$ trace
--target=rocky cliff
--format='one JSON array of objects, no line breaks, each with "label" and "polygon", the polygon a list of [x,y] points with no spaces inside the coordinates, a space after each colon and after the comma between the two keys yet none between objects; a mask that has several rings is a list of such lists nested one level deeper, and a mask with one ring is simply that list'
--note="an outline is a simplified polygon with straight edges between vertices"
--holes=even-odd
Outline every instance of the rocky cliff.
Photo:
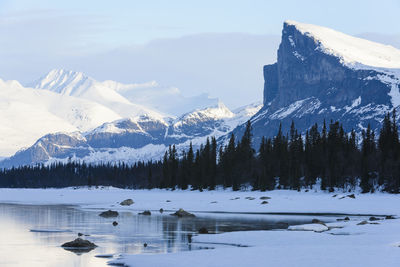
[{"label": "rocky cliff", "polygon": [[[377,131],[385,113],[399,106],[400,102],[399,86],[400,82],[400,51],[392,47],[353,37],[327,28],[290,21],[286,21],[284,25],[276,63],[264,66],[264,77],[265,81],[263,107],[252,119],[256,148],[262,136],[270,137],[275,135],[281,122],[284,132],[288,131],[292,120],[303,133],[315,123],[322,125],[323,121],[339,120],[347,131],[354,129],[359,132],[369,124]],[[239,135],[243,130],[243,125],[234,131]]]}]

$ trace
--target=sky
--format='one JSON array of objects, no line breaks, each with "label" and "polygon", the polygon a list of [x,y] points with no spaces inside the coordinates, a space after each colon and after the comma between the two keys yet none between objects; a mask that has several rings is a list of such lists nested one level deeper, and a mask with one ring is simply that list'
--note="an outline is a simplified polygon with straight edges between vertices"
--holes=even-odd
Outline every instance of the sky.
[{"label": "sky", "polygon": [[257,101],[261,101],[263,84],[262,66],[275,62],[283,21],[287,19],[330,27],[336,30],[400,47],[400,31],[399,24],[400,0],[362,1],[358,0],[314,1],[309,0],[263,1],[208,0],[196,1],[172,0],[164,1],[110,0],[62,1],[38,0],[0,0],[0,79],[16,79],[26,84],[44,75],[53,68],[60,68],[82,71],[98,80],[111,79],[126,83],[144,82],[155,80],[162,85],[178,87],[184,95],[193,96],[204,92],[218,98],[232,108]]}]

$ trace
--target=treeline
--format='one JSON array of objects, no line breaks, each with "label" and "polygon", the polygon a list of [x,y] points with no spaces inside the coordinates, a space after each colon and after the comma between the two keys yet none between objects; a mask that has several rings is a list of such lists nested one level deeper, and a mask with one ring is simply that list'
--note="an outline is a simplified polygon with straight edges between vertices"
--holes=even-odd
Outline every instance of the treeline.
[{"label": "treeline", "polygon": [[346,133],[340,123],[331,121],[327,127],[325,121],[320,128],[316,123],[303,136],[296,130],[293,121],[289,132],[285,134],[280,126],[275,138],[263,138],[257,152],[253,149],[251,123],[247,122],[245,132],[238,141],[232,133],[226,146],[218,146],[215,138],[209,139],[195,151],[191,143],[188,151],[178,152],[175,146],[170,146],[161,161],[139,162],[133,165],[121,164],[99,164],[93,165],[80,162],[56,163],[49,165],[24,166],[0,171],[0,187],[39,187],[94,186],[101,185],[125,188],[176,188],[185,189],[190,188],[198,190],[208,189],[213,190],[216,186],[231,187],[234,191],[246,187],[250,187],[255,190],[292,189],[309,188],[318,183],[322,189],[332,191],[336,188],[354,188],[359,184],[364,192],[370,192],[379,189],[398,194],[400,187],[400,144],[395,112],[385,115],[378,139],[369,126],[358,137],[354,131]]}]

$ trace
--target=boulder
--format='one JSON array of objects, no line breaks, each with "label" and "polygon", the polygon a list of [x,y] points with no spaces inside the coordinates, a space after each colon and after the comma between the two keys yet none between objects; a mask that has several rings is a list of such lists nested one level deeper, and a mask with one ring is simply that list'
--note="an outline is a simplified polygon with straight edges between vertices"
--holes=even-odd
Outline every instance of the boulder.
[{"label": "boulder", "polygon": [[268,204],[268,201],[262,201],[261,203],[262,205],[267,204]]},{"label": "boulder", "polygon": [[151,214],[152,213],[148,210],[146,210],[138,214],[141,215],[145,215],[150,216]]},{"label": "boulder", "polygon": [[135,203],[134,202],[132,199],[127,199],[123,201],[119,204],[122,206],[129,206]]},{"label": "boulder", "polygon": [[119,222],[113,221],[112,225],[115,226],[119,225],[118,224],[118,223]]},{"label": "boulder", "polygon": [[267,196],[263,196],[259,198],[261,199],[259,200],[267,200],[272,198]]},{"label": "boulder", "polygon": [[109,211],[105,211],[99,214],[99,216],[106,218],[116,217],[120,214],[116,211],[108,210]]},{"label": "boulder", "polygon": [[364,225],[368,224],[368,222],[364,220],[364,221],[361,222],[356,225]]},{"label": "boulder", "polygon": [[182,209],[179,209],[179,210],[172,214],[170,215],[179,217],[181,218],[184,217],[195,217],[195,215],[186,211]]},{"label": "boulder", "polygon": [[66,248],[86,248],[88,249],[98,247],[95,244],[87,240],[82,239],[80,238],[76,238],[75,240],[68,242],[65,243],[61,245],[61,247]]},{"label": "boulder", "polygon": [[250,200],[254,200],[256,198],[252,197],[247,197],[244,199]]},{"label": "boulder", "polygon": [[325,223],[318,219],[313,219],[312,222],[312,224],[316,224],[327,225]]},{"label": "boulder", "polygon": [[391,219],[395,219],[395,217],[391,215],[387,215],[385,218],[386,220]]}]

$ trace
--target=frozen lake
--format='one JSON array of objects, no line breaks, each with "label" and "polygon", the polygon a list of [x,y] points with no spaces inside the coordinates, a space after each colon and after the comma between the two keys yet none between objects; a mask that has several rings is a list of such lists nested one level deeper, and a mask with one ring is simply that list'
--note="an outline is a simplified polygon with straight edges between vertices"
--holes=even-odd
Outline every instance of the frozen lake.
[{"label": "frozen lake", "polygon": [[[195,235],[201,227],[205,227],[211,232],[218,233],[247,230],[262,230],[283,229],[290,225],[310,223],[313,218],[318,218],[326,222],[336,221],[336,216],[318,216],[237,214],[196,213],[196,218],[178,218],[168,215],[172,212],[165,211],[162,215],[157,211],[153,211],[151,216],[138,215],[138,211],[131,211],[121,212],[117,218],[103,218],[98,215],[102,210],[83,210],[71,206],[55,205],[30,205],[0,204],[0,266],[107,266],[108,258],[95,257],[101,255],[109,255],[115,258],[121,253],[136,254],[153,253],[167,253],[203,249],[211,249],[220,246],[229,246],[241,244],[213,244],[191,242],[191,236]],[[77,253],[66,250],[60,247],[64,242],[74,240],[79,232],[89,236],[84,237],[99,246],[95,249],[86,253]],[[112,221],[117,221],[119,226],[113,226]],[[145,242],[148,246],[144,247]]]}]

